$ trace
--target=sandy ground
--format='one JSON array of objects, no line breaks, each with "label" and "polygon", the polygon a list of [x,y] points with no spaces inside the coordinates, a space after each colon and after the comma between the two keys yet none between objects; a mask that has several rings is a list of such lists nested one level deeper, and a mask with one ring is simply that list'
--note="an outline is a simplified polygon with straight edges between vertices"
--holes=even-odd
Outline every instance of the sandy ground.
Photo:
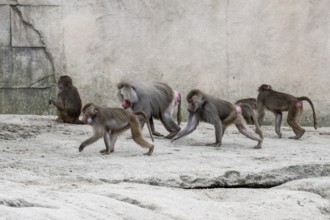
[{"label": "sandy ground", "polygon": [[[0,162],[1,169],[0,182],[0,219],[330,219],[330,134],[330,128],[321,128],[317,130],[308,127],[302,139],[298,140],[287,139],[293,134],[289,127],[282,127],[283,138],[277,138],[273,127],[263,127],[265,139],[262,150],[251,149],[257,143],[244,137],[231,126],[223,137],[223,147],[216,148],[203,145],[214,141],[214,131],[211,125],[201,124],[194,133],[173,143],[168,140],[160,138],[155,138],[155,149],[152,156],[143,155],[146,151],[134,143],[128,131],[118,138],[114,153],[104,156],[98,152],[105,147],[102,139],[85,149],[82,153],[77,152],[79,145],[92,134],[92,128],[87,125],[74,125],[56,123],[53,116],[1,115],[0,148],[1,153]],[[155,128],[162,133],[167,134],[158,122]],[[150,139],[145,129],[145,138]]]}]

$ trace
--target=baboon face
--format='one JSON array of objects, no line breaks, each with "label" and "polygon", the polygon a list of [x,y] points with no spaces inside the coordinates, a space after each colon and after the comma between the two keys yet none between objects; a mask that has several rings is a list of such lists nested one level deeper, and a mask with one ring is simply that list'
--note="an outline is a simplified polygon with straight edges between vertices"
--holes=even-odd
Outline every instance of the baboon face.
[{"label": "baboon face", "polygon": [[195,94],[197,95],[193,95],[189,100],[188,98],[188,111],[193,113],[197,111],[199,107],[200,108],[203,105],[205,101],[202,96],[201,94]]},{"label": "baboon face", "polygon": [[65,87],[70,86],[68,85],[72,85],[72,81],[71,77],[64,75],[66,76],[61,76],[58,81],[57,84],[58,88],[61,90]]},{"label": "baboon face", "polygon": [[83,109],[82,112],[83,115],[82,120],[85,124],[91,124],[96,115],[97,111],[96,107],[94,106],[90,103],[88,104],[86,104]]},{"label": "baboon face", "polygon": [[133,104],[138,102],[139,100],[136,92],[134,88],[135,87],[129,86],[123,86],[118,90],[117,95],[122,104],[122,107],[126,109],[132,107]]}]

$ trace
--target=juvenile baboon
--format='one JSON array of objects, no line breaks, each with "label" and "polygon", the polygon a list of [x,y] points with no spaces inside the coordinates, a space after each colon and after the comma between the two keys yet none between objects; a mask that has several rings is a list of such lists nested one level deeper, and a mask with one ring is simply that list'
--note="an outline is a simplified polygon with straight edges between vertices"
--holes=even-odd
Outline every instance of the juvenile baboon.
[{"label": "juvenile baboon", "polygon": [[303,135],[305,131],[300,125],[300,121],[303,110],[303,105],[302,101],[305,100],[310,104],[313,112],[314,128],[317,129],[317,125],[316,116],[313,104],[309,98],[305,96],[299,97],[295,97],[291,95],[273,90],[271,85],[263,84],[257,89],[259,93],[257,98],[258,118],[258,122],[260,126],[263,121],[265,113],[265,109],[269,110],[275,114],[275,130],[278,136],[281,138],[282,134],[280,130],[281,126],[282,116],[282,111],[288,111],[287,121],[290,127],[292,127],[295,136],[289,138],[293,139],[299,139]]},{"label": "juvenile baboon", "polygon": [[143,112],[136,112],[132,113],[123,109],[119,108],[113,108],[101,107],[91,103],[84,105],[82,112],[83,114],[83,122],[91,125],[94,131],[94,135],[86,140],[81,144],[79,148],[79,152],[83,151],[85,147],[93,143],[103,136],[106,148],[106,149],[100,151],[100,153],[105,154],[109,154],[114,151],[115,142],[120,134],[130,128],[132,135],[134,141],[139,145],[144,148],[148,148],[150,150],[145,155],[151,155],[154,149],[154,145],[147,142],[144,138],[142,134],[141,129],[137,115],[142,115],[147,122],[148,127],[151,138],[153,142],[153,138],[148,120],[146,116]]},{"label": "juvenile baboon", "polygon": [[[180,128],[172,119],[172,115],[176,104],[178,105],[178,109],[177,113],[178,123],[180,123],[181,119],[181,97],[179,93],[177,93],[170,87],[167,84],[159,82],[149,83],[134,83],[122,82],[117,85],[118,90],[117,95],[119,100],[121,101],[123,108],[130,108],[134,111],[143,111],[147,116],[149,120],[153,134],[157,136],[162,136],[160,133],[155,131],[153,120],[153,117],[160,120],[166,129],[166,130],[170,132],[165,138],[172,138],[179,132]],[[144,124],[144,121],[140,117],[140,121],[142,128]]]},{"label": "juvenile baboon", "polygon": [[216,139],[215,143],[207,144],[207,146],[221,146],[222,142],[222,137],[224,133],[226,128],[231,124],[235,124],[239,131],[245,136],[253,140],[258,141],[258,144],[253,148],[257,149],[261,148],[263,140],[263,135],[260,127],[256,123],[256,131],[258,135],[251,129],[247,125],[245,120],[242,115],[240,106],[236,106],[227,101],[215,98],[202,92],[196,89],[189,92],[187,96],[188,105],[189,117],[186,127],[179,132],[171,141],[174,141],[180,138],[189,134],[195,130],[199,123],[199,121],[203,121],[214,125],[215,131],[215,135]]},{"label": "juvenile baboon", "polygon": [[241,107],[242,111],[242,115],[248,124],[252,125],[255,124],[256,118],[257,106],[256,99],[254,98],[244,98],[246,99],[241,99],[235,102],[235,105],[239,105]]},{"label": "juvenile baboon", "polygon": [[52,99],[49,100],[49,104],[53,104],[57,109],[57,113],[58,117],[56,120],[59,122],[71,123],[76,124],[83,124],[79,119],[79,118],[81,111],[82,104],[79,93],[76,87],[74,87],[72,81],[71,77],[70,77],[66,75],[62,75],[58,80],[57,85],[59,90],[56,101]]}]

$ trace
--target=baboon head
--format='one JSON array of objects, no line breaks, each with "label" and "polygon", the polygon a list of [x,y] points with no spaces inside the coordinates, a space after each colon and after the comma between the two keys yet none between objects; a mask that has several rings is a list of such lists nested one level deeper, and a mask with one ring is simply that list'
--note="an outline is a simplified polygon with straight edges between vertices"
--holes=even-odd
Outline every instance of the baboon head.
[{"label": "baboon head", "polygon": [[258,88],[258,92],[260,92],[268,90],[272,90],[272,86],[268,84],[263,84]]},{"label": "baboon head", "polygon": [[98,111],[97,106],[96,107],[93,103],[89,103],[87,104],[83,107],[82,114],[83,114],[82,121],[87,124],[91,124],[96,116],[97,112]]},{"label": "baboon head", "polygon": [[57,85],[60,90],[61,90],[65,87],[72,86],[72,81],[71,77],[67,76],[68,75],[65,75],[61,76],[58,80]]}]

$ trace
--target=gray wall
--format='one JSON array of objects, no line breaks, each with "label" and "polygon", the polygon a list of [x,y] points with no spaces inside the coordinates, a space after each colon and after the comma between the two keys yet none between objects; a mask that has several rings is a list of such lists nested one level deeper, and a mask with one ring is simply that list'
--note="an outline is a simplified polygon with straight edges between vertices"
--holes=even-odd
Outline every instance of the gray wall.
[{"label": "gray wall", "polygon": [[[191,88],[199,88],[220,98],[232,101],[246,97],[256,97],[258,86],[263,83],[272,84],[274,89],[300,96],[308,96],[313,100],[321,126],[330,125],[330,98],[328,85],[330,85],[330,0],[202,0],[70,0],[28,0],[22,1],[0,0],[0,112],[5,113],[25,113],[48,114],[49,110],[47,100],[56,93],[54,85],[55,79],[64,74],[70,75],[81,94],[84,104],[91,101],[111,106],[121,106],[115,96],[115,84],[125,78],[140,80],[158,80],[166,82],[185,95]],[[306,102],[303,122],[310,125],[311,115],[310,108]],[[268,113],[268,120],[274,120]]]}]

